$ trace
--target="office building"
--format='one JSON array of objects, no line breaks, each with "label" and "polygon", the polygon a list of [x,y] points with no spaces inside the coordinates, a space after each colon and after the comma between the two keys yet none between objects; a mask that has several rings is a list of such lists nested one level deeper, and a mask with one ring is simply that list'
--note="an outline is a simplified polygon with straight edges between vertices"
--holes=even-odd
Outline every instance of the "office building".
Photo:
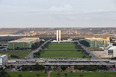
[{"label": "office building", "polygon": [[41,40],[38,38],[22,38],[17,40],[11,41],[9,41],[8,44],[8,49],[14,50],[17,49],[17,50],[20,49],[31,49],[32,45],[36,42],[39,42]]},{"label": "office building", "polygon": [[116,46],[109,46],[109,48],[108,46],[106,50],[105,50],[107,54],[108,57],[116,57]]},{"label": "office building", "polygon": [[56,38],[57,42],[60,42],[61,40],[61,30],[57,30],[56,33]]},{"label": "office building", "polygon": [[106,47],[110,44],[110,40],[109,37],[105,38],[98,38],[92,37],[94,38],[85,38],[85,39],[90,45],[90,47],[97,47],[95,48],[104,47],[105,48]]},{"label": "office building", "polygon": [[0,55],[0,66],[5,65],[7,63],[8,57],[7,55]]}]

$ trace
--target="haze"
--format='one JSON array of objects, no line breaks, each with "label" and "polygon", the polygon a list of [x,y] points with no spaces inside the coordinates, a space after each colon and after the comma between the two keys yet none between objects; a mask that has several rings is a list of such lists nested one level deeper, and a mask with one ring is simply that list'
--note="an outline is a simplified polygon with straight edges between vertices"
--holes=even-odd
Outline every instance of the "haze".
[{"label": "haze", "polygon": [[20,28],[25,27],[115,27],[116,25],[116,0],[0,0],[0,27],[3,28],[11,28],[16,27]]}]

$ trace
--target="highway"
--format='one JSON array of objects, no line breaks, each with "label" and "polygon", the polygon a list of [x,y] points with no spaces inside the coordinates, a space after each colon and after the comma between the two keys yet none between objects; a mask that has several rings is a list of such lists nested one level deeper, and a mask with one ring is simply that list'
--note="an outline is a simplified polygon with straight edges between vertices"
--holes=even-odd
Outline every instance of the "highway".
[{"label": "highway", "polygon": [[11,65],[18,66],[21,65],[19,66],[24,65],[35,65],[37,63],[41,65],[116,65],[116,60],[104,59],[94,59],[80,58],[36,58],[34,59],[30,59],[28,60],[24,59],[20,59],[8,60],[8,64],[6,65]]},{"label": "highway", "polygon": [[27,57],[24,58],[27,59],[32,59],[33,57],[33,53],[37,52],[42,49],[43,46],[47,43],[51,41],[53,39],[48,39],[50,40],[45,41],[42,45],[35,50],[30,53]]}]

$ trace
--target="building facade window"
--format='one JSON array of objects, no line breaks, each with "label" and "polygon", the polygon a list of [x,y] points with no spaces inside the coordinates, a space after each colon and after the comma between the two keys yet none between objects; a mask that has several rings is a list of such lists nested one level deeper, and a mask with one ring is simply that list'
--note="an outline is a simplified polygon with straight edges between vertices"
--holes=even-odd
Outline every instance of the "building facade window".
[{"label": "building facade window", "polygon": [[113,55],[113,50],[108,50],[108,55]]}]

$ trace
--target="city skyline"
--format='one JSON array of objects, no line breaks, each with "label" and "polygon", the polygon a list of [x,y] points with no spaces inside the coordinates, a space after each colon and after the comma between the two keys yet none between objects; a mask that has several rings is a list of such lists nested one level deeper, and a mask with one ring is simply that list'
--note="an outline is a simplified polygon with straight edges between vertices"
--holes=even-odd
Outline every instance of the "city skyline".
[{"label": "city skyline", "polygon": [[71,27],[115,27],[116,23],[116,1],[114,0],[70,0],[49,0],[50,1],[46,0],[0,0],[0,27],[3,28],[17,28],[34,27]]}]

